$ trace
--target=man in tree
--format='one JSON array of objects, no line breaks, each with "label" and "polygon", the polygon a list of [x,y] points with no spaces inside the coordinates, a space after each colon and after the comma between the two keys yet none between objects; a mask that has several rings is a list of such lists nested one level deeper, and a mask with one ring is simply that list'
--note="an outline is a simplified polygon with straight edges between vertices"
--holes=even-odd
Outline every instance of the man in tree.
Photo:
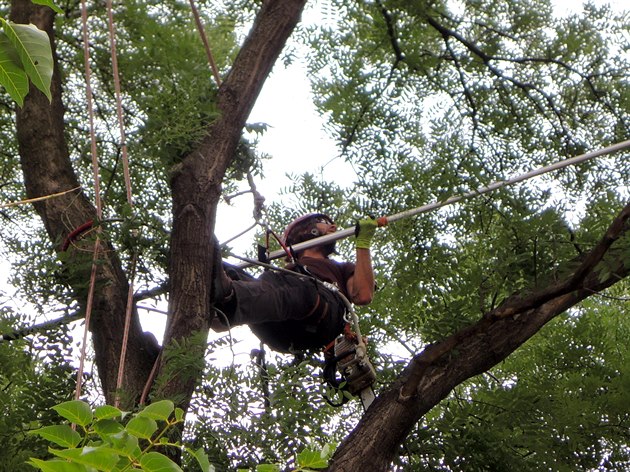
[{"label": "man in tree", "polygon": [[[345,322],[346,304],[339,292],[350,302],[360,305],[370,304],[374,291],[374,276],[371,261],[370,246],[377,224],[372,218],[358,221],[356,228],[356,263],[338,262],[328,257],[336,251],[334,242],[305,249],[295,254],[293,262],[287,267],[288,271],[267,270],[257,279],[223,263],[215,243],[215,262],[214,305],[220,316],[212,322],[215,329],[221,330],[228,326],[247,324],[260,339],[274,349],[281,352],[320,348],[333,340],[342,332]],[[289,247],[295,244],[336,232],[336,226],[330,217],[321,213],[312,213],[298,218],[288,225],[283,235],[284,243]],[[334,285],[336,289],[326,286],[322,282]]]}]

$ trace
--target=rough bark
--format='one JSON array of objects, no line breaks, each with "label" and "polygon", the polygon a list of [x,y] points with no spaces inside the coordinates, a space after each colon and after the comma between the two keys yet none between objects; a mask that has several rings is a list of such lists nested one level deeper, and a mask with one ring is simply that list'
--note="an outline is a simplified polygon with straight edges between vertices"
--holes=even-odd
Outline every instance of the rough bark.
[{"label": "rough bark", "polygon": [[[11,20],[18,23],[32,23],[48,33],[52,43],[55,66],[52,84],[52,102],[32,86],[22,108],[16,108],[17,140],[27,196],[31,198],[49,195],[79,187],[79,180],[73,168],[64,134],[64,109],[62,101],[62,87],[56,55],[53,29],[54,15],[50,8],[35,5],[28,0],[14,0],[11,6]],[[95,293],[90,329],[94,346],[96,364],[107,402],[113,403],[115,395],[118,361],[121,351],[128,285],[121,263],[112,247],[105,241],[99,258],[98,273],[99,288]],[[97,221],[95,208],[82,191],[75,191],[56,198],[44,200],[34,205],[56,250],[61,252],[63,243],[75,229],[89,221]],[[136,315],[130,329],[129,342],[123,387],[124,397],[132,404],[140,394],[152,365],[157,348],[154,338],[144,335]],[[77,301],[84,311],[86,307],[85,281],[89,280],[91,263],[78,264],[76,258],[63,269],[68,276],[67,281],[77,296]],[[85,263],[84,249],[92,250],[93,244],[75,251],[72,245],[68,250]]]},{"label": "rough bark", "polygon": [[[233,157],[246,120],[266,79],[300,17],[306,0],[274,0],[263,3],[257,18],[230,71],[219,90],[217,100],[221,116],[209,126],[204,140],[173,169],[171,184],[173,203],[173,221],[169,275],[170,306],[164,345],[168,347],[173,341],[189,343],[196,361],[190,369],[173,371],[168,368],[169,356],[161,356],[158,375],[163,374],[156,396],[174,398],[186,410],[200,375],[211,308],[212,242],[216,210],[225,171]],[[64,134],[64,112],[61,83],[54,44],[54,13],[47,7],[34,5],[28,0],[13,0],[11,8],[11,20],[21,23],[32,23],[48,33],[52,42],[55,67],[52,88],[53,101],[49,103],[45,96],[32,87],[23,107],[16,111],[17,135],[27,194],[29,198],[49,195],[78,187],[80,182],[73,168]],[[98,266],[99,289],[95,293],[90,329],[92,333],[97,367],[107,402],[113,404],[120,355],[129,283],[114,248],[105,240]],[[95,207],[81,190],[34,204],[51,240],[58,252],[75,229],[96,218]],[[137,401],[149,378],[158,349],[154,339],[142,333],[137,315],[134,310],[129,337],[123,388],[128,407]],[[66,266],[71,276],[68,281],[84,311],[86,306],[85,281],[89,279],[90,264],[79,264],[74,260]]]}]

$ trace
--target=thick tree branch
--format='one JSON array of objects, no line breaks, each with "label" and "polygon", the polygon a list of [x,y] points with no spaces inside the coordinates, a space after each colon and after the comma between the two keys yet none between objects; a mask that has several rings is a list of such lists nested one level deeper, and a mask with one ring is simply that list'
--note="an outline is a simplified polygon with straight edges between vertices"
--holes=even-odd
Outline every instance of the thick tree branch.
[{"label": "thick tree branch", "polygon": [[401,443],[420,418],[449,394],[455,386],[472,377],[486,371],[507,357],[552,319],[591,295],[599,292],[630,275],[630,263],[617,256],[625,247],[616,248],[611,245],[628,232],[629,204],[620,212],[599,242],[578,268],[564,282],[557,285],[553,297],[548,290],[530,296],[532,301],[514,302],[522,297],[516,294],[493,311],[493,316],[486,315],[477,322],[441,342],[429,346],[421,353],[414,357],[396,383],[380,394],[350,435],[337,450],[330,471],[387,470]]},{"label": "thick tree branch", "polygon": [[496,309],[486,314],[487,318],[493,319],[511,316],[521,313],[557,297],[581,288],[586,277],[593,273],[597,265],[602,261],[614,242],[618,240],[628,229],[628,221],[630,217],[630,203],[622,210],[609,227],[604,235],[598,243],[583,259],[580,264],[570,277],[559,283],[553,284],[547,288],[526,296],[521,294],[512,297]]},{"label": "thick tree branch", "polygon": [[[232,66],[218,90],[217,101],[220,116],[210,125],[204,138],[173,170],[171,184],[173,203],[173,222],[169,274],[170,290],[169,313],[164,342],[166,349],[174,343],[195,337],[195,333],[207,334],[209,322],[214,315],[211,304],[212,289],[213,239],[216,209],[221,193],[221,184],[228,166],[235,154],[245,122],[265,81],[291,33],[299,21],[305,0],[271,0],[263,2],[250,32]],[[185,373],[167,371],[168,356],[162,356],[159,374],[163,377],[158,395],[176,399],[185,410],[201,373],[202,364],[197,370]],[[205,345],[196,347],[199,357],[203,357]]]}]

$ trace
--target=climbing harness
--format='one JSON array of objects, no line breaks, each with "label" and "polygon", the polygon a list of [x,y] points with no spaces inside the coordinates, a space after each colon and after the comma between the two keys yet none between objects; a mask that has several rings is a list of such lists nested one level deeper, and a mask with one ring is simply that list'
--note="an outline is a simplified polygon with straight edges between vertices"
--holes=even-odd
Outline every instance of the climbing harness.
[{"label": "climbing harness", "polygon": [[[333,291],[343,300],[346,306],[346,325],[343,332],[331,343],[324,350],[325,363],[324,368],[324,377],[328,384],[332,387],[359,397],[365,410],[369,408],[375,397],[372,386],[376,380],[376,372],[368,357],[365,340],[361,334],[358,317],[351,302],[342,294],[336,286],[323,282],[324,286]],[[335,370],[341,375],[341,382],[336,378]],[[330,402],[327,397],[328,402],[334,406],[340,406]],[[343,398],[348,399],[344,394]],[[341,404],[346,403],[342,400]]]},{"label": "climbing harness", "polygon": [[[262,267],[266,270],[271,270],[288,273],[310,279],[327,290],[332,292],[344,303],[346,311],[344,318],[344,332],[323,348],[324,359],[323,368],[323,377],[326,383],[334,390],[342,393],[342,401],[336,402],[328,395],[323,396],[331,406],[343,406],[351,396],[359,396],[365,411],[370,406],[375,397],[372,386],[376,380],[376,372],[368,357],[366,342],[360,331],[359,320],[352,304],[342,292],[332,283],[321,281],[311,274],[308,269],[296,263],[296,268],[291,270],[241,256],[229,254],[247,264]],[[290,248],[287,248],[287,254],[292,254]]]}]

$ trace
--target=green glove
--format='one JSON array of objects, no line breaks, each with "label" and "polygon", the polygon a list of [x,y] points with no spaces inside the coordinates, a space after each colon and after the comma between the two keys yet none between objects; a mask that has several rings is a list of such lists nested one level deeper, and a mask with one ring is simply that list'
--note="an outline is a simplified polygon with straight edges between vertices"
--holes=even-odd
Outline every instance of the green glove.
[{"label": "green glove", "polygon": [[355,226],[356,248],[370,249],[372,239],[375,233],[376,229],[378,225],[377,220],[373,218],[364,219],[358,220]]}]

